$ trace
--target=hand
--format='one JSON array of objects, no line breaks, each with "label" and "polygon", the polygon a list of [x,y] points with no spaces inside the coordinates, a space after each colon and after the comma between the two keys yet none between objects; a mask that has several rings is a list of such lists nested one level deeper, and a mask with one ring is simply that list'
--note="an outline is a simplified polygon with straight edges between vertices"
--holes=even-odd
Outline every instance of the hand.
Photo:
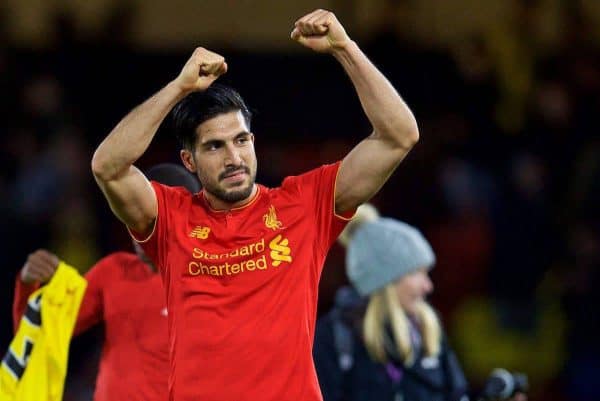
[{"label": "hand", "polygon": [[202,91],[206,89],[220,76],[227,72],[227,65],[224,58],[218,54],[210,51],[201,47],[197,47],[190,58],[186,63],[175,81],[179,88],[185,92],[189,92]]},{"label": "hand", "polygon": [[21,281],[27,284],[38,282],[42,283],[48,281],[54,274],[60,262],[59,258],[55,255],[43,249],[39,249],[29,255],[26,262],[21,270]]},{"label": "hand", "polygon": [[330,53],[338,49],[342,48],[351,41],[343,27],[332,12],[325,10],[319,9],[306,15],[295,22],[295,26],[290,37],[303,45],[317,52]]},{"label": "hand", "polygon": [[528,399],[527,395],[526,394],[521,392],[517,392],[514,396],[508,399],[507,401],[527,401]]}]

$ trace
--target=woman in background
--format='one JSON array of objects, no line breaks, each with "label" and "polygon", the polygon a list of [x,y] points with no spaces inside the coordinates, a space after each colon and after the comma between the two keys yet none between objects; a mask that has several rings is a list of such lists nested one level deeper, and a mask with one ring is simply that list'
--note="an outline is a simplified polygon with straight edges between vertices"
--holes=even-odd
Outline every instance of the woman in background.
[{"label": "woman in background", "polygon": [[[324,401],[468,401],[467,383],[462,370],[454,353],[447,344],[438,315],[426,300],[426,296],[434,289],[428,274],[435,264],[435,256],[429,243],[416,228],[394,219],[380,218],[376,209],[370,204],[359,207],[355,217],[340,235],[339,240],[347,249],[346,260],[346,273],[353,287],[344,287],[338,290],[334,308],[317,323],[314,348],[314,358]],[[527,401],[527,380],[524,374],[512,374],[502,369],[496,369],[489,377],[479,397],[480,401],[502,400]]]},{"label": "woman in background", "polygon": [[423,401],[468,401],[466,380],[454,354],[447,344],[437,315],[425,298],[434,289],[428,273],[435,263],[435,256],[429,243],[417,229],[397,220],[379,217],[375,207],[364,205],[359,208],[357,215],[340,236],[340,242],[347,247],[346,271],[353,288],[345,287],[338,291],[334,308],[317,323],[314,350],[314,358],[324,401]]}]

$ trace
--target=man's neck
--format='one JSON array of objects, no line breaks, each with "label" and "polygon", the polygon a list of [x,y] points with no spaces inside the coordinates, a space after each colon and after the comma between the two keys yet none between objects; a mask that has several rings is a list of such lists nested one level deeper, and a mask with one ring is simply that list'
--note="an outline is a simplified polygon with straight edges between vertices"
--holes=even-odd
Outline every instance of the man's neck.
[{"label": "man's neck", "polygon": [[258,190],[258,186],[255,182],[252,191],[249,196],[244,199],[237,202],[230,203],[216,197],[207,191],[203,191],[204,196],[208,203],[211,208],[215,210],[221,211],[225,211],[237,208],[242,207],[247,204],[256,196]]}]

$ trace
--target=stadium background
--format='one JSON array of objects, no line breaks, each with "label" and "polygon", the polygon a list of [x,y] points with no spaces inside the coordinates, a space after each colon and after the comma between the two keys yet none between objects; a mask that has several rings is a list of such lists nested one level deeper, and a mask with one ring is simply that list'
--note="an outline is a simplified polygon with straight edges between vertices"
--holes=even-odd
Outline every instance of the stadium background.
[{"label": "stadium background", "polygon": [[[527,372],[532,383],[531,400],[600,400],[600,364],[598,307],[600,250],[600,141],[597,116],[600,111],[600,2],[593,0],[386,0],[277,1],[273,0],[69,1],[8,0],[0,8],[0,203],[3,268],[1,272],[0,344],[6,348],[11,336],[11,307],[14,278],[30,250],[45,246],[84,271],[105,252],[131,248],[124,228],[114,219],[93,180],[89,166],[93,149],[125,113],[175,76],[195,46],[202,46],[225,55],[230,68],[223,81],[239,89],[253,109],[260,183],[276,186],[283,177],[340,158],[370,130],[348,78],[332,58],[312,53],[288,39],[293,21],[317,7],[333,10],[351,35],[393,83],[411,107],[419,123],[422,139],[374,201],[383,213],[419,226],[431,241],[440,261],[432,275],[436,289],[431,301],[439,309],[452,342],[475,390],[494,366]],[[90,400],[102,331],[102,327],[74,341],[65,401]],[[344,282],[342,249],[333,248],[321,282],[320,313],[328,309],[336,288]],[[139,164],[143,168],[162,161],[178,161],[177,145],[165,125]]]}]

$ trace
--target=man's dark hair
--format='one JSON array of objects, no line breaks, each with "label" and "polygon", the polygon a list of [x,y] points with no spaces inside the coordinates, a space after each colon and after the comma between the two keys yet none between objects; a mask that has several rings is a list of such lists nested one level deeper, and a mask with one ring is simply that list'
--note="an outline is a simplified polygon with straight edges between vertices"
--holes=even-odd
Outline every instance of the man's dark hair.
[{"label": "man's dark hair", "polygon": [[193,150],[196,140],[196,129],[202,123],[221,114],[239,110],[242,114],[249,129],[250,129],[252,114],[246,105],[243,99],[238,92],[227,86],[220,84],[212,84],[208,89],[198,92],[193,92],[177,103],[172,111],[173,127],[176,136],[182,147],[189,150]]},{"label": "man's dark hair", "polygon": [[177,164],[169,163],[162,163],[153,166],[147,170],[145,174],[148,179],[155,181],[168,186],[177,186],[184,187],[192,193],[197,193],[202,189],[199,180],[191,173],[182,166]]}]

